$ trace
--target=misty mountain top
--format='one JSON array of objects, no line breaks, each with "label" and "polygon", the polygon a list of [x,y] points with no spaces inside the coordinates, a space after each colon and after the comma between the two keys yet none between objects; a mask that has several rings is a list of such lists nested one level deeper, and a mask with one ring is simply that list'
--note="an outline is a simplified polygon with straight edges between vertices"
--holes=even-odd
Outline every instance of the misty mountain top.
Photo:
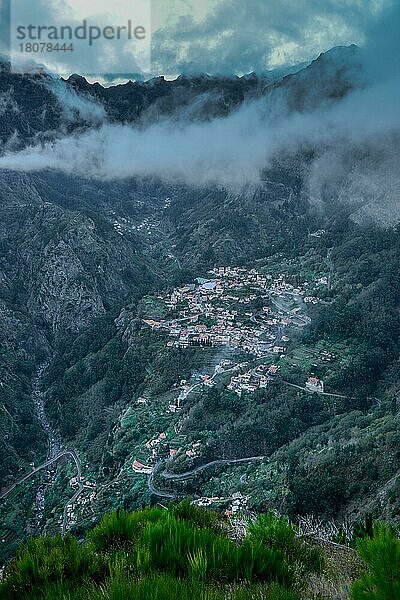
[{"label": "misty mountain top", "polygon": [[[0,110],[3,117],[1,136],[7,148],[18,146],[17,137],[25,137],[31,143],[33,134],[61,128],[61,124],[90,125],[105,121],[150,124],[161,117],[172,116],[180,120],[207,120],[226,116],[246,102],[263,97],[275,88],[292,90],[292,100],[288,101],[296,108],[295,95],[300,97],[303,108],[322,101],[325,95],[334,97],[341,96],[359,82],[360,62],[357,58],[359,50],[355,45],[348,47],[339,47],[319,56],[311,65],[294,67],[288,70],[279,70],[260,75],[253,73],[243,76],[211,76],[206,74],[194,76],[182,75],[174,80],[167,80],[162,76],[145,81],[128,82],[120,85],[105,87],[98,83],[91,84],[83,77],[77,74],[71,75],[68,80],[59,80],[42,70],[25,75],[13,74],[8,63],[0,63]],[[335,83],[335,89],[323,90],[321,85],[316,86],[317,75],[327,84]],[[23,122],[16,117],[22,112],[26,113]]]},{"label": "misty mountain top", "polygon": [[385,224],[391,222],[399,185],[398,148],[400,121],[398,106],[399,77],[386,69],[371,69],[367,50],[352,46],[331,49],[297,72],[270,81],[266,75],[238,77],[182,76],[171,82],[161,77],[145,82],[133,82],[106,88],[97,83],[91,84],[76,74],[66,81],[55,79],[45,74],[26,76],[14,75],[3,68],[0,78],[3,152],[0,168],[25,172],[52,169],[102,180],[112,180],[146,176],[197,186],[218,184],[237,191],[261,182],[275,163],[287,165],[302,176],[301,192],[312,202],[319,204],[338,200],[349,204],[359,219],[369,215]]}]

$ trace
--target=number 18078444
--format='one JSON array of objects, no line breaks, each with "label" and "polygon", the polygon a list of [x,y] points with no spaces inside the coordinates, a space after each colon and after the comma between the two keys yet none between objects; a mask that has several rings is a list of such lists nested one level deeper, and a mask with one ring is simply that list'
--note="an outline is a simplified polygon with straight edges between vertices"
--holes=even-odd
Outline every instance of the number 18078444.
[{"label": "number 18078444", "polygon": [[33,53],[66,52],[70,52],[74,51],[73,44],[60,44],[56,43],[56,44],[41,42],[35,42],[33,43],[23,43],[19,44],[19,48],[20,52],[25,53]]}]

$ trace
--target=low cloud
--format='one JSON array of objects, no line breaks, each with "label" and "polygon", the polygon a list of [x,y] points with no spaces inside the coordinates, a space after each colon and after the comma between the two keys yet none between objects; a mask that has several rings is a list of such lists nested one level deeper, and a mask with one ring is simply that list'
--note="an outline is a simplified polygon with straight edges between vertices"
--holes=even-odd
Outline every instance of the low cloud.
[{"label": "low cloud", "polygon": [[[260,72],[278,67],[307,62],[318,53],[336,45],[363,44],[377,17],[392,4],[394,0],[288,0],[157,0],[150,0],[153,8],[152,66],[150,70],[153,74],[173,75],[182,73],[241,74],[253,71]],[[64,74],[77,72],[94,76],[128,74],[127,79],[144,70],[135,61],[135,55],[130,44],[126,44],[98,41],[95,52],[52,53],[45,57],[47,67]],[[110,13],[121,13],[121,23],[131,16],[134,3],[124,0],[113,6],[105,0],[48,0],[35,0],[35,4],[29,1],[29,10],[35,23],[48,24],[62,21],[71,25],[80,25],[83,18],[88,18],[100,26],[113,23]],[[1,40],[6,18],[0,21],[0,51],[4,49]],[[0,1],[0,14],[7,1]],[[20,3],[14,3],[14,12]]]},{"label": "low cloud", "polygon": [[[153,38],[153,71],[165,73],[196,73],[241,74],[253,71],[259,72],[278,67],[307,61],[320,52],[337,45],[362,44],[378,15],[391,4],[391,0],[323,0],[264,0],[214,0],[208,3],[208,10],[201,20],[189,12],[155,31]],[[155,5],[162,4],[167,0],[156,0]]]},{"label": "low cloud", "polygon": [[[169,181],[179,181],[192,185],[214,184],[243,189],[250,184],[260,182],[263,173],[276,157],[295,154],[304,149],[311,150],[315,158],[306,165],[304,190],[313,202],[325,202],[337,198],[350,203],[358,210],[364,205],[390,206],[398,203],[399,180],[400,114],[399,106],[400,82],[396,55],[393,51],[394,41],[388,36],[381,42],[383,24],[375,28],[364,51],[368,68],[368,85],[351,93],[342,99],[305,112],[289,112],[283,92],[276,91],[257,101],[246,104],[226,118],[205,122],[166,120],[139,130],[129,126],[105,124],[82,135],[66,137],[55,142],[14,154],[6,154],[0,160],[0,168],[27,171],[56,169],[73,174],[102,179],[128,178],[138,176],[153,176]],[[314,81],[314,95],[322,97],[323,92]],[[396,9],[389,16],[392,20],[398,18],[400,10]],[[379,61],[370,60],[375,50],[379,51]]]},{"label": "low cloud", "polygon": [[[11,1],[11,57],[14,68],[23,72],[25,66],[30,64],[30,59],[43,62],[46,69],[65,76],[78,72],[83,75],[108,79],[108,75],[115,76],[122,73],[149,73],[150,63],[150,6],[148,0],[121,0],[113,5],[107,0],[37,0],[33,3],[29,0]],[[27,42],[51,42],[60,46],[72,47],[73,51],[60,51],[20,54],[20,41]],[[129,20],[134,30],[137,25],[145,27],[147,34],[140,44],[133,35],[129,38],[127,28]],[[58,38],[46,37],[47,28],[56,29]],[[67,30],[63,38],[61,32],[61,27],[70,28],[70,34]],[[21,29],[25,37],[21,37],[22,33],[17,33],[17,27]],[[33,27],[31,38],[28,33],[29,27]],[[103,33],[104,29],[108,29],[107,38]],[[76,28],[80,28],[79,34],[75,35]],[[2,29],[0,23],[0,43]],[[40,33],[40,27],[46,28]],[[120,34],[115,33],[120,27]]]},{"label": "low cloud", "polygon": [[40,147],[29,148],[19,153],[5,155],[0,160],[0,168],[27,171],[50,169],[107,179],[152,175],[168,180],[176,180],[195,185],[214,183],[230,186],[242,186],[259,181],[261,172],[273,158],[282,153],[294,153],[304,145],[336,154],[349,146],[365,147],[399,130],[398,96],[400,92],[399,79],[395,78],[389,82],[380,82],[356,92],[339,102],[310,112],[288,114],[282,95],[275,101],[269,98],[245,105],[228,117],[204,123],[181,123],[167,120],[140,130],[129,126],[105,124],[82,135],[67,137]]},{"label": "low cloud", "polygon": [[80,121],[82,120],[88,123],[97,124],[105,120],[106,114],[104,107],[100,104],[91,96],[86,96],[82,94],[78,95],[72,87],[64,81],[55,77],[50,77],[46,82],[49,89],[56,97],[64,113],[65,119],[70,122]]}]

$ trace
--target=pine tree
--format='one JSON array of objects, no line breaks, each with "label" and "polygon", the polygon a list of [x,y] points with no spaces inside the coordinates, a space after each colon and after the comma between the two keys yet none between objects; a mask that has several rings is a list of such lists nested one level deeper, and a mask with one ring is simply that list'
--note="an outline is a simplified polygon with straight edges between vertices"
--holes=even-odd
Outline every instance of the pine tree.
[{"label": "pine tree", "polygon": [[360,580],[356,581],[352,587],[351,600],[399,600],[400,596],[400,541],[395,530],[390,526],[386,524],[377,524],[374,529],[374,534],[372,538],[366,537],[357,541],[357,549],[361,557],[368,567],[368,571],[363,574]]}]

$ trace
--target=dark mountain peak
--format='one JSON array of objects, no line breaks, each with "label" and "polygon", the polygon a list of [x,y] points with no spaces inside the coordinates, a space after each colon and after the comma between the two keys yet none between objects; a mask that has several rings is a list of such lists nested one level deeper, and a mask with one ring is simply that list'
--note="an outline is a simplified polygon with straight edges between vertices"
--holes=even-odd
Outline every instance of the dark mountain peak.
[{"label": "dark mountain peak", "polygon": [[348,46],[339,45],[332,48],[324,52],[321,52],[317,58],[310,64],[312,64],[318,61],[334,61],[338,63],[341,62],[345,63],[351,61],[356,57],[360,55],[361,51],[359,47],[355,44],[352,44]]},{"label": "dark mountain peak", "polygon": [[363,75],[361,55],[361,51],[355,44],[349,46],[339,46],[322,53],[308,65],[296,73],[288,75],[278,82],[274,87],[285,91],[289,108],[296,111],[311,110],[325,102],[337,100],[345,96],[354,89],[363,85]]},{"label": "dark mountain peak", "polygon": [[345,77],[354,84],[358,83],[356,80],[361,74],[362,68],[361,49],[357,46],[353,44],[349,46],[338,46],[322,53],[303,70],[303,73],[307,73],[310,77],[318,79],[322,74],[325,81],[330,78],[336,77],[338,73]]},{"label": "dark mountain peak", "polygon": [[246,74],[241,77],[242,80],[247,81],[253,81],[258,80],[259,77],[258,76],[255,72],[251,72],[251,73]]},{"label": "dark mountain peak", "polygon": [[[154,86],[163,85],[165,82],[166,81],[164,76],[162,75],[161,75],[151,79],[144,83],[144,85],[151,87]],[[139,86],[141,82],[138,82]]]},{"label": "dark mountain peak", "polygon": [[90,86],[90,85],[86,78],[78,74],[74,73],[68,79],[64,80],[68,82],[68,83],[82,86]]}]

